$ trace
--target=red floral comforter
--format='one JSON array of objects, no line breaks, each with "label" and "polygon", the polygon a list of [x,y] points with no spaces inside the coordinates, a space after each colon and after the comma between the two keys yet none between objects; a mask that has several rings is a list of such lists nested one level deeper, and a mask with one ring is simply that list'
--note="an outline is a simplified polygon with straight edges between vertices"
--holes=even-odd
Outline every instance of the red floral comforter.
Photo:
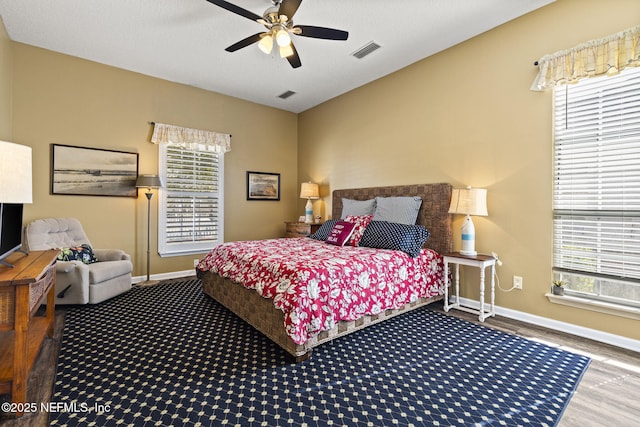
[{"label": "red floral comforter", "polygon": [[275,307],[283,311],[286,331],[296,344],[302,344],[321,331],[330,329],[340,320],[354,320],[365,315],[377,314],[384,310],[398,308],[421,297],[430,297],[444,293],[442,277],[443,264],[441,255],[429,249],[423,249],[418,257],[412,258],[403,252],[399,251],[358,247],[341,247],[304,237],[223,243],[216,247],[201,260],[197,268],[204,271],[209,270],[246,287],[255,290],[262,296],[273,300]]}]

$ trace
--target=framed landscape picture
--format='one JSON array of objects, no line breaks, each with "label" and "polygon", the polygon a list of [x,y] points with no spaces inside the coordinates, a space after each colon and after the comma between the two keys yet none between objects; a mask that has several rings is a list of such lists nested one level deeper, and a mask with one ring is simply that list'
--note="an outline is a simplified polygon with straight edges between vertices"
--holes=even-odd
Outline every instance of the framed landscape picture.
[{"label": "framed landscape picture", "polygon": [[280,173],[271,173],[247,171],[247,200],[280,200]]},{"label": "framed landscape picture", "polygon": [[137,197],[137,189],[135,185],[138,174],[138,153],[63,145],[52,144],[51,163],[51,193],[62,195],[80,195]]}]

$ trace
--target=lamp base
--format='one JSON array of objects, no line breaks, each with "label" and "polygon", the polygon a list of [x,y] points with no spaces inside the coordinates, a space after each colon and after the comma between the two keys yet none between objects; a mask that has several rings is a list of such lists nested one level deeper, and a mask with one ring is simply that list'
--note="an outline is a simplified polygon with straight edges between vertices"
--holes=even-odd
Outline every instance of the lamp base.
[{"label": "lamp base", "polygon": [[312,204],[311,199],[308,199],[308,200],[305,207],[305,223],[310,224],[314,223],[313,212],[313,208]]},{"label": "lamp base", "polygon": [[472,220],[470,215],[467,215],[465,219],[461,230],[462,246],[460,252],[461,255],[470,256],[476,256],[477,252],[475,249],[475,228]]},{"label": "lamp base", "polygon": [[460,254],[466,256],[476,256],[478,254],[477,251],[466,251],[463,250],[459,251]]},{"label": "lamp base", "polygon": [[144,281],[136,283],[137,286],[142,286],[144,287],[156,285],[161,282],[158,280],[147,280],[145,281]]}]

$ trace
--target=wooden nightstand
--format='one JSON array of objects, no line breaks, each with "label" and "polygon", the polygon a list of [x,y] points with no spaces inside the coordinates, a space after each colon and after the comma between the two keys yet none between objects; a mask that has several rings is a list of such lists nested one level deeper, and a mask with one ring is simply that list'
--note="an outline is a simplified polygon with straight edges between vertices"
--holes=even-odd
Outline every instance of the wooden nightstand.
[{"label": "wooden nightstand", "polygon": [[302,237],[307,237],[315,233],[319,228],[323,224],[319,223],[307,224],[307,223],[295,221],[285,221],[285,237],[289,238]]},{"label": "wooden nightstand", "polygon": [[[488,317],[495,317],[495,284],[494,279],[496,259],[493,256],[481,254],[474,256],[467,256],[456,252],[454,253],[448,253],[443,255],[444,267],[444,275],[445,285],[448,280],[449,271],[448,267],[449,263],[455,264],[455,272],[454,276],[455,284],[455,302],[450,305],[448,299],[448,286],[445,286],[444,310],[447,312],[453,308],[478,315],[481,323]],[[459,265],[471,266],[479,268],[480,272],[479,283],[480,287],[479,306],[478,310],[470,307],[462,306],[460,302],[459,289]],[[490,303],[488,312],[485,309],[485,267],[491,267],[490,272]]]}]

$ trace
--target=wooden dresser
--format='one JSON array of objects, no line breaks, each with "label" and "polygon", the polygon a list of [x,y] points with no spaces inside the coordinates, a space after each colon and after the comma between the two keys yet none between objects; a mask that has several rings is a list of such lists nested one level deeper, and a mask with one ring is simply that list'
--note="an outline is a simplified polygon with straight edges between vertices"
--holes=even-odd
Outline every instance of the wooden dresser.
[{"label": "wooden dresser", "polygon": [[307,224],[307,223],[295,221],[286,221],[285,224],[285,237],[289,238],[296,237],[307,237],[314,233],[319,229],[322,224],[320,223]]},{"label": "wooden dresser", "polygon": [[[5,260],[15,266],[12,268],[0,265],[0,394],[11,394],[11,402],[23,404],[27,402],[27,383],[30,372],[45,336],[52,337],[54,329],[55,262],[59,251],[55,250],[33,251],[26,255],[22,253],[14,253]],[[45,298],[47,303],[45,316],[36,313]],[[21,416],[24,412],[18,409],[15,416]],[[21,408],[22,404],[15,406]]]}]

